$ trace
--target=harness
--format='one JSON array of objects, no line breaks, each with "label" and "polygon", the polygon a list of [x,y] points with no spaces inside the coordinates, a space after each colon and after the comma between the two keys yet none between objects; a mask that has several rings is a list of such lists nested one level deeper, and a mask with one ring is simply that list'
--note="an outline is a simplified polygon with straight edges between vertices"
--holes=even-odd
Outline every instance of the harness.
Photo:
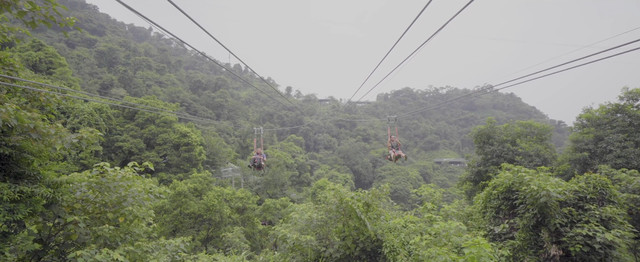
[{"label": "harness", "polygon": [[260,134],[260,143],[262,150],[264,150],[263,143],[263,131],[264,131],[262,127],[258,127],[260,128],[254,128],[254,152],[256,152],[257,148],[257,135]]},{"label": "harness", "polygon": [[392,121],[395,128],[395,136],[398,137],[397,119],[397,116],[388,116],[388,136],[386,137],[390,138],[391,136],[391,128],[390,128]]},{"label": "harness", "polygon": [[[388,133],[387,138],[390,139],[391,137],[391,125],[393,122],[393,126],[395,127],[395,134],[396,140],[398,137],[397,118],[397,116],[388,116]],[[391,141],[391,149],[395,150],[394,151],[399,149],[399,146],[397,141]]]},{"label": "harness", "polygon": [[395,152],[395,150],[399,150],[400,149],[399,147],[399,143],[396,141],[391,141],[390,146],[391,144],[391,150],[392,148]]},{"label": "harness", "polygon": [[265,156],[264,151],[259,154],[255,151],[257,151],[257,139],[258,133],[260,136],[260,141],[261,149],[264,150],[263,141],[263,133],[264,131],[262,127],[258,127],[260,128],[254,128],[254,155],[251,160],[251,165],[252,165],[256,168],[262,169],[264,164],[263,161],[265,160]]}]

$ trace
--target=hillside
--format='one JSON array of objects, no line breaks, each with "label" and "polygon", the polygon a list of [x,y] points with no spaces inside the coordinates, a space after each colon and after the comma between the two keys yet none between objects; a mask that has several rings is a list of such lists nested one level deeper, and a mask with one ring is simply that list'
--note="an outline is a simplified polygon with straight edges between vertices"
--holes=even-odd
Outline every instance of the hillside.
[{"label": "hillside", "polygon": [[[568,136],[568,129],[563,123],[551,120],[535,108],[524,103],[514,95],[495,92],[447,102],[479,91],[446,87],[417,90],[406,88],[379,95],[375,102],[355,107],[347,106],[332,98],[322,100],[290,89],[280,90],[283,99],[255,75],[240,65],[225,64],[217,60],[211,61],[195,51],[187,49],[180,43],[152,30],[125,24],[97,11],[97,7],[78,1],[60,1],[69,8],[69,15],[77,18],[80,31],[71,31],[68,38],[50,31],[36,32],[65,58],[75,77],[79,78],[81,89],[88,92],[114,98],[135,97],[150,97],[179,106],[178,110],[192,116],[205,118],[209,121],[196,123],[203,132],[214,132],[235,153],[235,157],[216,161],[204,160],[208,170],[214,171],[225,162],[232,162],[239,166],[252,151],[253,127],[262,127],[267,130],[265,136],[266,149],[291,135],[301,137],[304,142],[302,149],[324,164],[333,163],[354,172],[356,188],[369,188],[374,181],[370,179],[358,179],[363,171],[375,173],[377,158],[381,157],[386,141],[387,117],[400,114],[397,124],[400,136],[413,161],[430,163],[434,158],[465,158],[474,152],[473,142],[469,136],[474,126],[483,125],[489,116],[501,123],[519,120],[531,120],[555,125],[554,142],[560,150]],[[352,142],[361,152],[346,153],[371,163],[359,170],[332,158],[339,147]],[[131,155],[145,150],[132,150],[129,157],[117,157],[107,152],[105,160],[121,166],[129,161],[150,161],[157,166],[165,153],[158,153],[146,159]],[[106,137],[105,144],[118,144],[112,137],[123,137],[123,130],[112,130]],[[215,148],[211,145],[206,147],[210,157]],[[145,143],[148,151],[156,150],[149,143]],[[119,149],[102,146],[110,152]],[[273,86],[278,86],[275,81],[268,79]],[[232,70],[232,75],[220,65]],[[410,115],[402,116],[406,112],[415,112]]]},{"label": "hillside", "polygon": [[[433,88],[429,90],[400,89],[389,94],[380,94],[375,102],[352,112],[345,111],[338,101],[320,102],[317,97],[290,90],[279,90],[299,107],[299,111],[293,112],[291,105],[241,65],[231,65],[216,61],[248,81],[260,90],[254,88],[194,51],[190,51],[175,41],[151,30],[116,21],[97,11],[95,6],[85,4],[80,1],[61,1],[80,22],[77,27],[83,28],[82,32],[73,31],[68,39],[57,33],[47,42],[56,48],[67,61],[75,76],[81,79],[83,91],[120,98],[126,96],[139,97],[154,96],[163,101],[177,104],[188,114],[220,121],[234,122],[236,128],[250,130],[254,127],[279,128],[295,126],[309,122],[311,129],[337,123],[325,121],[335,115],[346,116],[352,119],[371,118],[386,119],[388,115],[400,115],[405,112],[426,108],[474,91],[452,87]],[[467,99],[425,110],[400,121],[405,140],[440,145],[430,146],[420,146],[413,149],[421,153],[442,149],[453,150],[461,156],[472,152],[472,143],[465,137],[473,127],[484,123],[487,117],[494,117],[501,123],[516,120],[533,120],[546,123],[557,123],[511,94],[492,93],[478,98]],[[310,132],[299,129],[291,129],[278,134],[278,140],[290,134],[300,135],[308,142],[305,151],[318,152],[312,147],[315,136],[303,135]],[[557,145],[561,148],[567,136],[566,126],[559,122]],[[385,142],[384,131],[378,136],[367,139]],[[331,137],[340,138],[340,132],[327,131]],[[235,151],[245,153],[241,148],[246,145],[234,144]],[[383,131],[386,124],[382,120],[375,129]],[[269,97],[259,91],[269,92]],[[269,79],[273,85],[277,86],[276,82]],[[258,104],[259,108],[250,106]],[[348,133],[355,131],[349,128]]]}]

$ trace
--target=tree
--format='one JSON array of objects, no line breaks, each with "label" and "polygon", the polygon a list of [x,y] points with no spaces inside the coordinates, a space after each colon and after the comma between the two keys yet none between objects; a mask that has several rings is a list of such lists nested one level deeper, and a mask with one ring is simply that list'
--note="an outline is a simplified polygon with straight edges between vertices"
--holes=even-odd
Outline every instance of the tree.
[{"label": "tree", "polygon": [[37,39],[33,39],[30,41],[15,48],[15,55],[23,66],[36,74],[43,76],[48,76],[53,79],[65,82],[65,85],[74,88],[79,88],[79,82],[77,78],[72,77],[72,72],[67,63],[66,59],[59,54],[54,48]]},{"label": "tree", "polygon": [[37,217],[25,219],[25,223],[31,231],[33,249],[23,254],[14,245],[10,252],[2,252],[11,260],[62,261],[77,260],[110,261],[125,260],[136,261],[152,259],[172,259],[177,260],[186,259],[184,255],[190,243],[188,239],[178,238],[167,240],[157,237],[154,231],[155,225],[152,204],[165,193],[165,189],[159,187],[155,181],[138,174],[150,166],[146,164],[140,165],[133,163],[123,168],[112,168],[106,163],[96,164],[93,169],[53,179],[53,184],[57,185],[56,192],[57,198],[47,202],[44,209],[39,212]]},{"label": "tree", "polygon": [[[59,186],[55,181],[56,176],[77,170],[81,162],[90,161],[97,142],[101,138],[94,128],[87,127],[73,132],[63,126],[59,118],[61,114],[56,110],[75,102],[39,92],[25,91],[12,87],[4,87],[0,92],[0,200],[0,244],[0,254],[8,260],[12,260],[36,249],[37,245],[33,244],[34,234],[33,220],[38,220],[39,213],[46,211],[60,197]],[[35,80],[37,76],[31,75]]]},{"label": "tree", "polygon": [[[285,197],[297,200],[301,199],[303,189],[311,184],[311,177],[308,157],[301,147],[304,143],[304,139],[295,135],[290,135],[285,140],[275,144],[265,149],[267,156],[267,164],[268,172],[260,175],[250,186],[254,192],[264,199],[269,198],[275,199]],[[251,175],[256,175],[253,171]],[[248,159],[244,163],[248,163]]]},{"label": "tree", "polygon": [[[260,223],[256,215],[258,197],[243,189],[238,190],[216,186],[214,178],[209,174],[194,174],[184,181],[175,181],[170,185],[171,192],[168,197],[159,203],[155,209],[158,216],[158,225],[162,235],[169,238],[182,237],[191,237],[194,242],[194,251],[212,254],[217,252],[234,253],[241,253],[251,247],[253,251],[258,251],[261,246],[263,240],[257,232]],[[237,244],[231,244],[227,242],[232,240]]]},{"label": "tree", "polygon": [[626,210],[629,223],[635,230],[633,240],[630,244],[630,251],[633,255],[636,261],[640,260],[640,171],[624,169],[616,170],[606,166],[600,166],[598,169],[598,174],[608,177],[616,188],[621,194],[621,198],[623,202],[623,206]]},{"label": "tree", "polygon": [[[169,183],[175,179],[183,179],[190,173],[202,171],[205,158],[204,141],[200,132],[193,124],[186,124],[178,123],[178,118],[170,113],[164,114],[157,114],[130,109],[125,109],[113,114],[118,124],[111,129],[106,135],[105,143],[103,144],[105,157],[111,162],[119,166],[125,165],[129,162],[150,162],[154,164],[156,174],[160,177],[161,183]],[[159,101],[154,97],[148,97],[137,99],[128,97],[126,100],[134,103],[163,108],[167,111],[177,111],[177,106]]]},{"label": "tree", "polygon": [[425,183],[417,170],[405,166],[393,165],[387,165],[376,170],[376,176],[374,186],[375,187],[383,185],[387,185],[390,191],[390,197],[394,202],[402,207],[406,210],[410,210],[414,208],[414,199],[412,199],[412,191],[418,188]]},{"label": "tree", "polygon": [[222,167],[227,163],[237,158],[237,154],[229,144],[218,133],[212,130],[208,129],[202,130],[203,142],[203,146],[206,153],[206,158],[203,163],[203,167],[207,170],[217,170]]},{"label": "tree", "polygon": [[384,241],[383,251],[388,261],[498,261],[498,254],[488,240],[482,237],[480,232],[476,232],[465,225],[462,221],[469,221],[468,213],[473,211],[461,201],[448,205],[444,200],[445,190],[438,188],[431,183],[412,191],[418,200],[419,207],[411,211],[400,213],[392,213],[388,215],[387,221],[378,221],[377,226],[381,236]]},{"label": "tree", "polygon": [[335,153],[339,158],[343,165],[348,167],[353,175],[356,188],[368,189],[373,185],[374,179],[373,170],[366,144],[356,141],[352,139],[348,139],[341,142]]},{"label": "tree", "polygon": [[11,255],[18,255],[36,248],[31,242],[31,230],[25,222],[35,218],[37,213],[43,210],[46,203],[56,196],[54,188],[48,185],[55,176],[59,158],[58,149],[63,148],[70,136],[69,132],[60,125],[56,124],[53,116],[41,113],[40,108],[49,108],[59,101],[55,98],[48,97],[33,93],[24,93],[12,88],[3,88],[0,92],[0,200],[0,243],[0,256],[4,256],[8,260],[12,260]]},{"label": "tree", "polygon": [[624,88],[616,103],[607,103],[596,108],[587,108],[577,118],[573,128],[573,132],[570,136],[570,143],[563,157],[566,169],[563,176],[566,180],[575,175],[596,171],[599,165],[607,165],[615,169],[629,169],[640,170],[640,132],[636,131],[640,129],[640,88],[632,89]]},{"label": "tree", "polygon": [[123,60],[123,49],[115,45],[111,44],[103,44],[96,49],[94,53],[94,59],[98,62],[98,66],[106,68],[112,72]]},{"label": "tree", "polygon": [[627,257],[627,249],[633,230],[625,219],[625,210],[621,204],[620,194],[606,177],[595,174],[578,176],[567,183],[544,169],[538,171],[510,165],[505,165],[500,173],[489,182],[485,190],[476,197],[476,204],[484,219],[486,233],[490,241],[497,243],[509,252],[509,260],[514,261],[540,260],[547,261],[599,261],[606,260],[621,261]]},{"label": "tree", "polygon": [[61,190],[62,196],[60,202],[54,202],[50,212],[42,215],[43,222],[35,224],[37,235],[36,242],[42,245],[36,254],[42,260],[58,259],[65,260],[71,258],[89,258],[107,250],[113,251],[112,255],[135,256],[143,256],[133,249],[126,252],[121,251],[127,247],[133,247],[138,243],[153,239],[154,214],[151,206],[164,192],[155,181],[137,174],[147,168],[152,168],[151,166],[132,163],[123,168],[116,167],[112,168],[108,163],[96,164],[94,169],[61,177],[57,180],[62,186]]},{"label": "tree", "polygon": [[462,180],[467,196],[471,198],[482,190],[491,179],[498,171],[499,167],[503,164],[510,164],[523,166],[529,168],[534,168],[552,165],[556,159],[556,155],[555,148],[551,140],[551,126],[531,121],[519,121],[498,126],[496,120],[489,118],[486,125],[478,127],[473,131],[472,135],[475,146],[475,155],[471,162],[468,166],[468,170]]},{"label": "tree", "polygon": [[389,203],[384,191],[377,190],[350,192],[343,187],[323,179],[316,182],[310,190],[310,201],[302,204],[289,206],[289,213],[279,225],[275,226],[272,236],[274,240],[273,244],[275,251],[282,254],[281,260],[310,261],[322,260],[339,261],[379,261],[384,260],[381,251],[382,243],[375,231],[374,222],[384,215],[383,205]]},{"label": "tree", "polygon": [[193,124],[174,124],[170,132],[162,133],[158,135],[154,149],[160,154],[163,159],[161,164],[164,168],[163,172],[170,174],[182,174],[202,170],[202,164],[205,160],[205,151],[203,145],[204,141],[200,132]]},{"label": "tree", "polygon": [[285,93],[287,97],[291,97],[292,96],[292,92],[293,88],[291,86],[287,86],[285,89]]},{"label": "tree", "polygon": [[45,25],[50,28],[55,25],[61,27],[69,27],[73,26],[75,22],[75,18],[62,16],[59,9],[64,9],[64,7],[58,4],[56,0],[48,0],[40,1],[36,4],[34,1],[14,0],[9,0],[1,2],[0,7],[1,22],[0,25],[0,43],[5,43],[15,40],[15,33],[22,33],[30,36],[29,30],[8,23],[10,18],[5,15],[15,18],[30,29],[34,29],[42,25]]},{"label": "tree", "polygon": [[340,172],[339,170],[333,169],[326,165],[322,165],[314,171],[313,176],[314,182],[322,179],[326,179],[331,182],[336,184],[341,185],[351,190],[355,190],[355,185],[353,179],[353,175],[346,172]]}]

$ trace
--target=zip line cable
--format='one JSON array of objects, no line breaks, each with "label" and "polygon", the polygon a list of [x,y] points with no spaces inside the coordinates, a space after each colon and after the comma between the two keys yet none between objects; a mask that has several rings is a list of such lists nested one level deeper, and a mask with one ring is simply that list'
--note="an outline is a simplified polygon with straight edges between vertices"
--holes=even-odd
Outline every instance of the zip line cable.
[{"label": "zip line cable", "polygon": [[351,100],[360,90],[364,85],[370,78],[379,67],[396,46],[409,30],[430,4],[433,0],[429,0],[427,3],[413,20],[410,24],[396,41],[393,45],[387,52],[384,56],[361,84],[354,93],[348,100],[346,103],[348,104]]},{"label": "zip line cable", "polygon": [[116,1],[135,14],[140,18],[148,22],[149,23],[161,32],[164,32],[165,36],[168,34],[169,35],[183,44],[189,46],[193,50],[225,70],[243,82],[251,86],[273,100],[288,108],[288,107],[278,100],[272,97],[267,93],[263,90],[260,89],[251,83],[247,80],[235,73],[230,69],[221,64],[190,44],[180,38],[155,22],[142,14],[135,9],[129,6],[120,0],[116,0]]},{"label": "zip line cable", "polygon": [[[203,129],[208,129],[212,126],[205,126],[197,123],[217,124],[221,121],[189,115],[160,108],[125,101],[93,94],[77,90],[47,84],[15,77],[8,76],[0,74],[0,76],[15,80],[26,82],[56,89],[75,92],[85,95],[118,102],[129,104],[129,105],[114,103],[88,97],[83,97],[75,95],[67,94],[34,87],[21,85],[0,81],[0,85],[8,86],[59,96],[108,105],[145,112],[167,116],[173,116],[178,118],[195,122],[195,125]],[[304,127],[320,121],[321,120],[313,120],[303,124],[295,126],[275,128],[265,128],[264,131],[276,131],[294,129]],[[343,120],[348,121],[350,120],[343,119]],[[342,120],[340,119],[333,119],[336,120]],[[331,119],[326,121],[332,121]]]},{"label": "zip line cable", "polygon": [[330,118],[326,120],[312,120],[306,123],[300,125],[287,127],[271,128],[264,128],[265,131],[273,131],[286,130],[300,128],[311,125],[315,123],[317,123],[321,121],[327,122],[332,121],[337,121],[358,122],[365,122],[382,121],[382,119],[374,118],[376,119],[354,119],[334,118]]},{"label": "zip line cable", "polygon": [[130,105],[135,106],[146,108],[150,110],[155,110],[177,115],[181,115],[188,118],[198,118],[202,121],[211,121],[218,122],[215,120],[191,115],[184,113],[151,106],[136,103],[114,98],[90,93],[79,90],[46,84],[17,77],[0,74],[0,77],[2,77],[10,79],[29,83],[65,91],[73,92],[85,95],[92,97],[95,97],[103,99]]},{"label": "zip line cable", "polygon": [[[173,111],[146,105],[126,101],[94,94],[78,90],[57,86],[47,84],[16,77],[0,74],[0,77],[4,77],[10,79],[43,86],[60,90],[74,92],[89,96],[94,98],[77,96],[34,87],[19,85],[0,81],[0,85],[9,86],[39,92],[67,97],[87,101],[141,111],[163,115],[174,116],[182,119],[194,121],[196,124],[202,128],[208,128],[210,127],[200,125],[196,122],[204,123],[221,123],[219,121],[212,119],[195,116],[184,113]],[[318,120],[314,120],[301,125],[286,127],[265,129],[263,130],[274,131],[292,129],[298,128],[310,125],[313,123],[318,122]],[[126,104],[128,105],[113,103],[97,99],[93,99],[98,98]]]},{"label": "zip line cable", "polygon": [[55,92],[48,90],[33,87],[14,84],[0,81],[0,85],[9,86],[34,91],[56,95],[88,101],[93,102],[115,106],[130,109],[152,113],[169,116],[173,116],[187,120],[198,122],[206,122],[201,119],[187,117],[180,115],[181,116],[171,114],[161,111],[157,111],[141,108],[120,104],[112,103],[96,99],[95,99],[67,94]]},{"label": "zip line cable", "polygon": [[[443,102],[431,107],[424,108],[414,111],[408,113],[401,116],[411,115],[418,112],[425,111],[437,108],[442,105],[468,96],[472,96],[473,94],[486,91],[482,89],[493,90],[495,87],[509,83],[537,74],[571,63],[609,51],[623,47],[633,43],[639,42],[640,38],[636,40],[632,41],[610,48],[576,59],[554,66],[523,76],[491,86],[488,88],[484,88],[477,91],[454,98]],[[611,39],[624,34],[640,29],[640,27],[638,27],[624,32],[591,44],[589,46]],[[536,79],[532,79],[525,82],[531,81]],[[484,92],[479,95],[485,94]],[[577,51],[575,50],[569,53]],[[501,88],[496,90],[501,90]],[[534,67],[532,66],[527,68]]]},{"label": "zip line cable", "polygon": [[[489,93],[494,92],[549,76],[591,64],[635,51],[640,50],[640,46],[632,49],[628,50],[570,67],[549,73],[496,89],[492,86],[486,88],[482,88],[476,91],[447,100],[430,107],[426,107],[397,116],[397,118],[403,118],[420,112],[439,108],[441,106],[466,97],[477,97]],[[0,81],[0,85],[10,86],[24,89],[83,100],[141,111],[163,115],[175,116],[175,117],[196,122],[219,122],[219,121],[187,115],[175,115],[175,112],[157,108],[157,111],[131,106],[107,102],[101,100],[84,97],[55,92],[48,90],[8,83]],[[359,122],[382,121],[385,120],[381,118],[371,119],[352,119],[334,118],[327,121],[344,121]],[[310,125],[319,121],[315,120],[301,125],[287,127],[264,129],[270,131],[284,130],[298,128]],[[68,90],[67,88],[59,87],[28,80],[26,82],[38,84],[62,90]],[[131,104],[154,108],[149,106],[128,102]],[[515,80],[504,82],[504,83],[516,81]],[[617,48],[625,45],[618,45]],[[112,101],[117,99],[110,98]],[[606,50],[613,50],[611,48]],[[551,68],[558,68],[556,66]],[[576,61],[581,59],[576,59]]]},{"label": "zip line cable", "polygon": [[556,59],[560,57],[565,56],[590,47],[594,46],[598,44],[606,41],[637,30],[640,29],[640,27],[637,27],[632,29],[612,36],[587,45],[560,55],[550,58],[538,63],[525,68],[511,74],[516,74],[532,68],[534,67],[545,63]]},{"label": "zip line cable", "polygon": [[[150,23],[161,30],[167,33],[182,43],[188,46],[205,57],[226,70],[244,82],[250,85],[284,106],[287,107],[279,101],[270,96],[262,90],[256,87],[243,78],[234,73],[229,69],[220,64],[216,61],[194,47],[166,29],[156,23],[152,20],[143,15],[135,9],[122,2],[121,0],[116,0],[116,1],[135,14],[144,20]],[[463,7],[434,33],[406,58],[362,97],[364,97],[369,93],[383,81],[392,73],[396,70],[428,42],[445,27],[475,0],[471,0]],[[358,119],[353,120],[351,119],[335,118],[334,120],[357,122],[382,121],[384,119],[370,119],[372,120]],[[266,129],[271,131],[276,130],[292,129],[306,126],[311,124],[316,121],[311,121],[311,122],[296,126],[278,128]],[[423,9],[421,12],[429,5],[430,1]]]},{"label": "zip line cable", "polygon": [[383,118],[365,119],[353,119],[337,118],[332,119],[335,121],[356,122],[369,122],[380,121],[384,120]]},{"label": "zip line cable", "polygon": [[[175,116],[187,120],[203,123],[221,123],[219,121],[212,119],[195,116],[184,113],[178,112],[141,104],[126,101],[110,97],[103,96],[82,91],[43,83],[16,77],[0,74],[0,77],[4,77],[13,80],[20,81],[65,91],[74,92],[96,98],[99,98],[116,102],[123,103],[128,105],[113,103],[91,98],[67,94],[34,87],[19,85],[0,81],[0,85],[10,86],[29,90],[72,98],[109,105],[130,109],[163,115]],[[274,131],[292,129],[303,127],[319,121],[320,120],[313,120],[301,125],[277,128],[269,128],[263,130]],[[197,125],[203,128],[209,128],[205,126]]]},{"label": "zip line cable", "polygon": [[587,65],[604,60],[611,58],[628,53],[635,51],[640,50],[640,47],[638,47],[618,53],[601,58],[583,63],[578,65],[567,68],[553,72],[540,76],[530,79],[529,79],[516,83],[503,87],[494,90],[496,91],[508,88],[514,86],[529,82],[535,80],[552,75],[573,69]]},{"label": "zip line cable", "polygon": [[[444,101],[433,106],[422,108],[397,116],[399,118],[403,118],[420,112],[439,108],[443,105],[469,96],[474,97],[501,90],[567,71],[635,51],[640,50],[640,46],[635,48],[570,67],[525,80],[495,89],[495,87],[517,81],[530,76],[544,72],[606,52],[626,46],[640,41],[640,38],[623,44],[554,66],[523,76],[475,91]],[[84,92],[72,89],[54,86],[46,84],[0,74],[0,76],[15,80],[28,82],[62,90],[69,91],[118,102],[130,104],[136,106],[129,106],[90,98],[55,92],[48,90],[14,84],[0,81],[0,85],[10,86],[40,92],[104,104],[162,115],[168,115],[197,122],[217,123],[218,121],[211,119],[199,117],[159,108],[125,101]],[[277,102],[286,107],[286,105],[270,96],[262,90],[253,85],[247,81],[205,54],[184,41],[127,5],[120,0],[115,0],[119,3],[146,21],[166,32],[182,43],[186,45],[246,83],[257,89]],[[475,0],[471,0],[424,42],[388,74],[364,95],[359,99],[361,99],[369,93],[411,57]],[[333,118],[325,121],[344,121],[359,122],[382,121],[385,120],[381,118],[369,119],[355,119]],[[300,128],[317,122],[320,120],[314,120],[297,126],[263,129],[273,131]],[[134,107],[139,106],[146,108]]]},{"label": "zip line cable", "polygon": [[446,22],[437,30],[426,40],[420,45],[410,54],[395,67],[386,75],[370,89],[362,96],[361,96],[359,100],[356,101],[360,101],[374,89],[377,87],[394,72],[408,60],[415,54],[426,44],[436,35],[441,31],[454,19],[471,4],[474,0],[471,0],[466,4],[458,11]]},{"label": "zip line cable", "polygon": [[[321,121],[325,122],[334,121],[358,122],[367,122],[380,121],[385,120],[381,118],[365,119],[347,119],[339,117],[327,117],[326,119],[322,120],[320,119],[312,120],[304,124],[289,127],[271,128],[266,128],[263,130],[268,131],[273,131],[291,129],[299,128],[310,125],[317,122]],[[339,112],[336,110],[332,110],[337,112]]]},{"label": "zip line cable", "polygon": [[640,38],[614,47],[613,47],[585,56],[576,59],[563,63],[541,70],[523,76],[507,81],[497,84],[493,87],[495,87],[510,83],[521,79],[553,69],[581,60],[597,55],[616,49],[632,44],[638,42],[640,42]]},{"label": "zip line cable", "polygon": [[[584,66],[611,58],[628,53],[635,51],[640,50],[640,46],[632,49],[590,61],[580,64],[556,71],[522,81],[506,86],[500,88],[494,89],[495,86],[490,86],[486,88],[482,88],[476,91],[463,95],[447,100],[435,105],[430,107],[426,107],[403,114],[397,117],[401,118],[421,112],[438,108],[443,105],[460,99],[466,97],[470,96],[475,97],[489,93],[505,89],[511,87],[529,82],[570,70]],[[509,83],[523,78],[519,76],[519,78],[501,83],[502,84]],[[544,70],[538,72],[544,72],[559,66],[554,66]],[[572,61],[577,61],[581,59],[576,59]],[[593,56],[589,55],[583,58]],[[618,46],[618,48],[622,46]]]},{"label": "zip line cable", "polygon": [[[133,106],[129,106],[121,104],[117,104],[95,99],[84,97],[77,96],[63,93],[55,92],[49,90],[36,88],[35,87],[23,86],[4,82],[0,82],[0,84],[16,87],[29,90],[68,97],[88,101],[121,107],[136,110],[165,115],[175,116],[180,118],[193,121],[206,122],[212,123],[213,122],[220,122],[215,120],[193,116],[186,114],[182,114],[176,115],[176,112],[154,107],[123,101],[118,101],[130,104],[145,107],[150,109],[141,108]],[[50,87],[56,88],[54,85]]]},{"label": "zip line cable", "polygon": [[276,88],[272,85],[246,63],[241,59],[221,42],[196,21],[188,14],[181,8],[171,0],[167,0],[178,10],[196,25],[202,30],[210,37],[219,44],[226,50],[243,64],[257,76],[266,84],[270,87],[288,102],[295,106],[293,103]]},{"label": "zip line cable", "polygon": [[284,106],[284,107],[289,109],[289,107],[271,96],[263,90],[258,88],[247,80],[237,74],[230,69],[222,65],[201,51],[161,26],[139,12],[125,3],[120,0],[115,0],[119,3],[142,19],[154,25],[159,28],[163,31],[179,41],[183,44],[186,45],[204,57],[213,62],[217,65],[221,67],[243,82],[251,86],[257,90],[261,92],[268,97]]},{"label": "zip line cable", "polygon": [[287,127],[273,128],[265,128],[262,130],[269,131],[275,131],[284,130],[300,128],[306,126],[310,125],[317,121],[313,120],[315,121],[310,121],[306,123],[300,125]]}]

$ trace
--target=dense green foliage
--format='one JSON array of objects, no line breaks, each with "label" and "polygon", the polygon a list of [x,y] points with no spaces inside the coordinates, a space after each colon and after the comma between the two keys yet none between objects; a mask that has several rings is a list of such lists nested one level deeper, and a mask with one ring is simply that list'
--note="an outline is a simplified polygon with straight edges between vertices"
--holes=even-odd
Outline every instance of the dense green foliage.
[{"label": "dense green foliage", "polygon": [[544,171],[535,171],[521,167],[505,166],[502,172],[490,182],[486,189],[476,199],[486,224],[487,237],[492,241],[500,243],[510,253],[509,259],[515,261],[539,260],[546,261],[566,261],[570,260],[583,261],[624,261],[626,249],[632,235],[630,226],[625,216],[623,206],[619,205],[620,195],[609,179],[600,175],[588,174],[575,177],[567,183]]},{"label": "dense green foliage", "polygon": [[478,192],[482,191],[486,183],[490,182],[493,175],[497,174],[500,166],[506,163],[530,168],[534,168],[548,166],[552,166],[556,159],[555,147],[551,144],[551,126],[541,124],[531,121],[519,121],[498,126],[495,120],[490,118],[486,125],[476,128],[472,134],[475,146],[475,154],[469,166],[467,175],[463,178],[468,196],[472,197]]},{"label": "dense green foliage", "polygon": [[[447,87],[419,90],[408,87],[379,95],[375,102],[348,106],[333,98],[323,99],[286,87],[283,94],[290,102],[269,100],[253,87],[268,89],[265,83],[242,66],[226,64],[228,71],[152,30],[119,23],[81,0],[14,1],[0,4],[5,19],[0,34],[0,261],[25,261],[638,261],[640,252],[640,182],[637,138],[639,89],[624,89],[619,102],[586,109],[578,118],[568,145],[569,128],[561,121],[553,121],[512,94],[489,92],[474,99],[447,100],[479,91]],[[387,114],[416,110],[411,116],[398,119],[399,136],[410,159],[394,164],[386,160]],[[264,172],[250,171],[247,166],[256,126],[263,126],[268,169]],[[435,163],[434,159],[468,158],[468,166]],[[427,110],[433,104],[441,105],[437,110]],[[68,29],[73,21],[80,30]],[[239,81],[229,70],[248,81]],[[30,38],[14,32],[30,32]]]},{"label": "dense green foliage", "polygon": [[617,169],[623,168],[640,170],[640,133],[636,131],[640,126],[640,89],[631,89],[625,88],[619,98],[618,103],[609,102],[596,108],[587,108],[578,118],[573,129],[573,133],[570,138],[571,142],[566,159],[568,169],[566,177],[571,177],[576,174],[596,171],[599,165],[608,165]]}]

